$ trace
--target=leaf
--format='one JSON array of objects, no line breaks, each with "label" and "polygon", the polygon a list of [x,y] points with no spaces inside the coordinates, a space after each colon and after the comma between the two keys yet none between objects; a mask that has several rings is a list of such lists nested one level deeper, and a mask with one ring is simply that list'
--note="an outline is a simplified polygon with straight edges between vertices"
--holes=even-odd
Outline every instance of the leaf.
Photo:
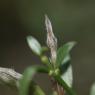
[{"label": "leaf", "polygon": [[72,87],[73,81],[72,66],[69,64],[68,68],[67,69],[61,76],[62,79],[66,82],[69,87]]},{"label": "leaf", "polygon": [[69,53],[63,61],[64,64],[63,64],[59,66],[60,72],[61,74],[65,73],[68,68],[70,64],[70,60],[71,60]]},{"label": "leaf", "polygon": [[62,64],[63,65],[70,61],[71,59],[69,54],[63,59]]},{"label": "leaf", "polygon": [[64,62],[64,64],[63,64],[59,67],[60,69],[61,76],[64,81],[66,82],[69,87],[72,87],[73,82],[73,78],[72,67],[70,63],[70,56],[68,54],[67,58],[68,57]]},{"label": "leaf", "polygon": [[34,37],[30,36],[28,36],[27,39],[28,44],[30,48],[35,54],[40,55],[41,55],[42,51],[42,48],[40,44]]},{"label": "leaf", "polygon": [[72,89],[72,88],[68,86],[64,80],[58,75],[56,76],[54,76],[54,78],[64,89],[64,91],[65,89],[68,94],[69,95],[76,95],[76,94]]},{"label": "leaf", "polygon": [[75,46],[76,42],[71,42],[67,43],[58,49],[57,53],[57,57],[56,64],[61,65],[65,63],[66,61],[70,60],[69,53],[74,46]]},{"label": "leaf", "polygon": [[70,55],[69,53],[76,43],[74,42],[70,42],[68,43],[67,43],[58,49],[57,54],[57,63],[59,66],[59,67],[61,74],[61,78],[66,82],[69,87],[72,87],[73,80],[72,67],[70,64],[70,58],[71,60]]},{"label": "leaf", "polygon": [[91,88],[90,95],[95,95],[95,83],[94,83]]},{"label": "leaf", "polygon": [[45,94],[41,88],[40,89],[40,85],[39,87],[36,83],[32,82],[32,84],[30,88],[30,92],[29,95],[45,95]]},{"label": "leaf", "polygon": [[29,69],[26,69],[23,75],[23,77],[20,81],[20,95],[28,95],[28,91],[29,85],[31,82],[31,80],[36,72],[36,69],[32,68],[27,68]]},{"label": "leaf", "polygon": [[[33,79],[34,75],[38,72],[48,73],[48,72],[47,68],[43,67],[33,66],[28,68],[24,71],[23,76],[19,83],[20,84],[19,89],[19,94],[22,95],[28,95],[29,88],[30,84]],[[35,89],[37,93],[38,91],[37,87],[36,89]],[[33,87],[35,86],[31,86]],[[35,88],[31,88],[33,89]],[[39,93],[38,95],[40,95]],[[42,95],[44,95],[43,93]],[[33,90],[33,91],[34,91],[35,90]],[[36,95],[37,95],[37,94],[36,93]]]}]

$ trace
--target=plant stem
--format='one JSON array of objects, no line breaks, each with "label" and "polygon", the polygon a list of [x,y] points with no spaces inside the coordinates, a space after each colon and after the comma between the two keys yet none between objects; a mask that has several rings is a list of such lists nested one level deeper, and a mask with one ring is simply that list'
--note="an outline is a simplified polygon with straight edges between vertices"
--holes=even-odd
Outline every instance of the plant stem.
[{"label": "plant stem", "polygon": [[54,76],[54,78],[63,88],[64,86],[64,88],[69,95],[78,95],[71,89],[73,88],[70,88],[60,76]]},{"label": "plant stem", "polygon": [[[53,66],[53,67],[54,72],[56,68],[56,64],[57,52],[57,39],[54,34],[53,31],[51,22],[47,16],[46,14],[45,17],[45,24],[47,32],[47,45],[49,48],[51,52],[51,62]],[[53,84],[54,84],[53,88],[56,88],[54,90],[56,91],[58,95],[64,95],[64,93],[63,89],[58,83],[58,82],[53,79]]]},{"label": "plant stem", "polygon": [[52,77],[50,77],[52,83],[52,87],[53,91],[57,93],[57,95],[64,95],[64,90],[62,86]]},{"label": "plant stem", "polygon": [[57,83],[59,82],[56,83],[57,87],[57,91],[58,95],[64,95],[64,91],[62,87]]}]

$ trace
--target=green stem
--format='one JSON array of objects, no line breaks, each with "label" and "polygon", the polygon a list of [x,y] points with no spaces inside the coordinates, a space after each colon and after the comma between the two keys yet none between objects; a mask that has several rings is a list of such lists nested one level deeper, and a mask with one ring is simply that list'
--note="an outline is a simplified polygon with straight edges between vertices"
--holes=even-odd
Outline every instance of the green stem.
[{"label": "green stem", "polygon": [[65,89],[63,90],[66,90],[69,95],[76,95],[76,94],[65,82],[59,75],[55,75],[57,76],[54,75],[54,77],[57,82]]}]

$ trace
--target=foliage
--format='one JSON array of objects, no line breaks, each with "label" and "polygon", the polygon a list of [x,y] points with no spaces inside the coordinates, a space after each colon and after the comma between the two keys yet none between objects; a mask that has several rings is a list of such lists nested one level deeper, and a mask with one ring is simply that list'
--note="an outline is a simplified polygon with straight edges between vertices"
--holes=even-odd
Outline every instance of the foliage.
[{"label": "foliage", "polygon": [[[62,47],[61,47],[57,50],[57,60],[56,60],[56,66],[58,67],[55,69],[52,68],[52,64],[50,63],[49,58],[46,55],[44,55],[42,51],[48,50],[43,48],[37,40],[33,37],[32,36],[29,36],[27,37],[27,41],[30,48],[37,55],[41,58],[42,63],[45,63],[47,65],[43,67],[33,66],[28,68],[24,71],[24,73],[23,73],[23,78],[20,80],[20,88],[19,88],[20,95],[29,95],[29,89],[33,89],[31,90],[33,95],[45,95],[45,93],[43,92],[43,90],[34,82],[33,78],[36,73],[45,73],[52,77],[66,90],[67,93],[70,95],[75,95],[74,91],[72,90],[71,86],[69,86],[69,84],[68,84],[70,82],[66,83],[66,80],[64,80],[64,77],[61,77],[65,75],[65,76],[68,76],[67,79],[69,79],[71,75],[72,76],[71,74],[69,77],[68,74],[69,72],[72,72],[70,70],[69,71],[67,70],[70,65],[68,65],[66,68],[60,68],[60,67],[64,67],[65,66],[65,64],[68,64],[68,61],[70,61],[70,54],[69,54],[74,45],[75,45],[75,42],[70,42],[62,46]],[[64,74],[64,72],[68,72],[67,74]],[[30,88],[30,85],[32,85],[31,88]],[[72,82],[72,80],[68,80]],[[64,71],[66,69],[67,71]],[[64,72],[61,72],[61,71],[64,71]],[[37,87],[34,86],[37,85]],[[62,70],[62,69],[64,69]],[[53,72],[51,73],[51,72]],[[72,85],[70,84],[70,85]],[[39,87],[37,88],[37,87]],[[51,68],[50,68],[51,67]],[[72,73],[71,73],[72,74]],[[40,90],[39,89],[40,89]],[[36,94],[35,93],[36,93]]]},{"label": "foliage", "polygon": [[95,95],[95,83],[94,83],[91,88],[90,95]]},{"label": "foliage", "polygon": [[[23,76],[20,80],[19,83],[19,95],[31,95],[29,94],[36,95],[46,95],[46,94],[40,87],[33,79],[36,73],[44,73],[48,75],[49,77],[50,75],[50,80],[52,79],[56,86],[56,89],[51,92],[52,94],[50,95],[64,95],[66,91],[68,95],[75,95],[77,94],[73,91],[72,86],[73,82],[72,65],[70,63],[71,58],[70,53],[70,52],[72,49],[76,44],[76,42],[72,41],[73,42],[69,42],[63,45],[58,49],[56,49],[57,47],[57,40],[53,33],[52,26],[50,21],[46,15],[45,16],[46,20],[45,21],[47,32],[47,45],[49,48],[51,53],[51,57],[49,59],[46,54],[45,56],[45,52],[49,49],[47,47],[41,46],[41,45],[34,37],[30,36],[27,37],[27,42],[30,48],[35,54],[39,56],[41,60],[44,65],[45,66],[32,66],[28,68],[24,71]],[[93,84],[93,87],[92,85],[90,95],[94,95],[95,93],[95,84]],[[54,86],[53,88],[55,88]]]},{"label": "foliage", "polygon": [[29,92],[28,92],[30,84],[32,84],[31,88],[30,88],[32,92],[33,95],[46,95],[44,93],[37,84],[32,81],[32,79],[37,72],[44,72],[44,73],[48,72],[47,69],[48,68],[36,67],[38,66],[33,66],[28,68],[24,71],[23,76],[23,77],[20,81],[20,88],[19,86],[20,91],[20,95],[28,95]]}]

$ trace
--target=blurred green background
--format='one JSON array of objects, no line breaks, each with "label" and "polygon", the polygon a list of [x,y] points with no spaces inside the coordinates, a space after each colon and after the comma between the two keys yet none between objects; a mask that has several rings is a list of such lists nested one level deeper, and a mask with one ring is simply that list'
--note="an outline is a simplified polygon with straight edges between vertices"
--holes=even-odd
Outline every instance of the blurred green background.
[{"label": "blurred green background", "polygon": [[[95,1],[93,0],[0,0],[0,66],[3,67],[7,67],[12,68],[21,73],[23,72],[23,70],[32,64],[35,65],[35,63],[40,64],[39,58],[34,56],[34,55],[29,48],[26,41],[26,37],[27,35],[31,35],[37,38],[42,45],[46,45],[45,41],[46,39],[46,32],[44,22],[44,16],[46,13],[49,17],[52,23],[54,32],[58,39],[59,46],[60,46],[66,42],[70,41],[74,41],[73,40],[77,42],[77,46],[75,47],[71,53],[72,57],[72,61],[71,62],[73,66],[74,84],[74,88],[78,95],[89,95],[90,88],[92,84],[95,80]],[[50,93],[50,81],[48,81],[48,77],[44,75],[38,75],[36,78],[37,82],[42,86],[47,93]],[[6,86],[0,85],[0,95],[17,95],[17,91],[14,91],[7,87]]]}]

